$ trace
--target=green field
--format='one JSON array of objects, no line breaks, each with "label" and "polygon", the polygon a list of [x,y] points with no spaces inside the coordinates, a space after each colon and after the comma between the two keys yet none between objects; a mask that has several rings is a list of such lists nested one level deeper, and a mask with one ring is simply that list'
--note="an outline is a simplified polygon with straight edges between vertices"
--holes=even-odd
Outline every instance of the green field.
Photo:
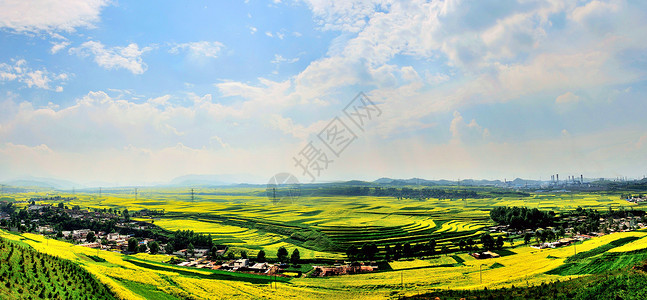
[{"label": "green field", "polygon": [[[515,287],[560,281],[629,266],[647,258],[642,243],[647,243],[646,232],[628,232],[611,234],[577,244],[577,257],[571,247],[538,250],[516,243],[514,248],[507,244],[499,259],[478,260],[458,250],[457,241],[466,238],[476,239],[494,224],[489,218],[489,210],[496,206],[520,206],[565,212],[581,207],[604,211],[623,207],[641,209],[638,205],[621,200],[618,193],[539,193],[526,196],[497,196],[474,199],[397,199],[393,197],[351,196],[302,196],[295,202],[274,204],[264,196],[264,190],[250,188],[228,189],[199,189],[193,202],[185,189],[140,189],[137,199],[130,189],[103,191],[101,198],[95,193],[76,192],[77,199],[65,204],[91,208],[112,208],[127,209],[132,212],[144,209],[165,211],[163,215],[150,217],[140,216],[136,220],[146,221],[171,231],[187,229],[212,235],[215,243],[228,245],[235,252],[244,250],[253,257],[261,249],[274,258],[278,248],[298,249],[303,260],[341,261],[347,258],[344,251],[349,245],[360,246],[366,243],[374,243],[380,248],[409,242],[413,245],[435,239],[439,249],[444,246],[454,253],[392,262],[381,272],[324,278],[294,278],[281,280],[275,289],[271,278],[226,272],[186,268],[161,263],[165,256],[139,254],[135,257],[88,250],[57,241],[49,241],[56,247],[44,247],[42,237],[30,234],[20,235],[4,233],[5,237],[20,241],[42,251],[78,262],[88,270],[110,286],[123,298],[150,298],[169,299],[189,297],[206,298],[234,297],[239,298],[283,298],[287,297],[328,298],[332,296],[360,298],[383,298],[429,292],[441,289],[467,289]],[[41,192],[13,195],[16,201],[45,195]]]}]

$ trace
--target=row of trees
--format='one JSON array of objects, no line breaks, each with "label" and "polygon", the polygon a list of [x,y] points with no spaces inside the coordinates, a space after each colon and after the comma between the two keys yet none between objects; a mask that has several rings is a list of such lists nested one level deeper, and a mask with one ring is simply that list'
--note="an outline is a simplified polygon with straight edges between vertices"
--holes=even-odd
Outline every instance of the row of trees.
[{"label": "row of trees", "polygon": [[512,229],[535,229],[541,227],[553,226],[555,215],[554,211],[541,211],[537,208],[529,209],[526,207],[504,207],[502,206],[493,208],[490,212],[490,218],[499,224],[508,225]]},{"label": "row of trees", "polygon": [[207,235],[196,233],[191,230],[176,230],[173,234],[169,239],[167,243],[167,253],[171,253],[177,250],[186,249],[188,250],[191,246],[194,250],[196,248],[211,249],[214,247],[213,240],[211,234]]},{"label": "row of trees", "polygon": [[[431,239],[425,243],[419,243],[413,244],[409,243],[390,245],[386,245],[383,252],[385,260],[415,257],[439,254],[445,254],[449,252],[447,245],[443,245],[437,250],[437,240]],[[490,234],[486,233],[481,236],[479,240],[467,239],[460,240],[456,245],[462,251],[466,251],[479,250],[479,243],[484,250],[502,249],[504,242],[504,238],[500,236],[494,239]],[[365,243],[362,247],[358,248],[352,245],[347,248],[346,253],[348,259],[352,261],[365,260],[374,260],[379,252],[378,247],[373,243]]]}]

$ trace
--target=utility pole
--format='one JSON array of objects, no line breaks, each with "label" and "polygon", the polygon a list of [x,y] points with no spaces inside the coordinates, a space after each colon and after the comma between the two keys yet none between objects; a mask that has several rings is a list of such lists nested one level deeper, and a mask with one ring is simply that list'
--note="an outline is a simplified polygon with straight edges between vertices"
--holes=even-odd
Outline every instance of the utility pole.
[{"label": "utility pole", "polygon": [[194,188],[191,188],[191,200],[193,203],[194,199]]},{"label": "utility pole", "polygon": [[137,198],[138,188],[135,188],[135,200],[137,200]]},{"label": "utility pole", "polygon": [[102,194],[102,189],[100,186],[99,191],[99,198],[101,198]]},{"label": "utility pole", "polygon": [[483,267],[482,263],[480,266],[479,264],[479,270],[480,280],[480,284],[481,284],[483,283],[482,278],[482,265]]}]

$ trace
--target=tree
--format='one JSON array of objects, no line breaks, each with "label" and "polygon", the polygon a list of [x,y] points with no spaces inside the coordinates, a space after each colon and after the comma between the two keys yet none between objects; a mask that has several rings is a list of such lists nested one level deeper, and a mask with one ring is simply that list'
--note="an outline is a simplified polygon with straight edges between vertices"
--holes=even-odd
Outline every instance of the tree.
[{"label": "tree", "polygon": [[266,258],[266,254],[264,250],[260,250],[257,254],[257,261],[260,262],[265,262]]},{"label": "tree", "polygon": [[431,238],[427,245],[428,250],[429,254],[429,255],[433,255],[435,252],[436,244],[436,240]]},{"label": "tree", "polygon": [[540,240],[543,243],[546,239],[546,234],[545,236],[544,231],[538,229],[538,230],[535,231],[535,238],[538,244]]},{"label": "tree", "polygon": [[557,236],[560,237],[564,237],[565,235],[565,230],[564,228],[560,226],[557,231]]},{"label": "tree", "polygon": [[247,253],[245,250],[241,250],[240,255],[242,259],[246,259],[248,258]]},{"label": "tree", "polygon": [[532,238],[532,234],[528,232],[524,234],[524,244],[529,244],[529,243]]},{"label": "tree", "polygon": [[287,262],[288,258],[288,252],[286,248],[284,247],[280,247],[277,252],[277,258],[279,262]]},{"label": "tree", "polygon": [[61,203],[58,203],[58,208],[60,209],[64,209],[64,205],[65,206],[63,202],[59,202]]},{"label": "tree", "polygon": [[90,243],[92,243],[96,241],[96,237],[94,233],[95,232],[90,231],[87,235],[86,237],[86,241]]},{"label": "tree", "polygon": [[189,243],[188,247],[187,245],[187,249],[186,253],[191,255],[193,257],[195,254],[195,248],[193,244],[191,243]]},{"label": "tree", "polygon": [[393,252],[394,254],[394,259],[396,260],[402,257],[402,245],[400,244],[395,244]]},{"label": "tree", "polygon": [[346,250],[346,254],[348,259],[351,261],[355,260],[358,252],[357,248],[355,246],[351,245]]},{"label": "tree", "polygon": [[466,243],[464,239],[461,239],[458,244],[460,250],[464,250],[466,246]]},{"label": "tree", "polygon": [[171,254],[175,251],[173,243],[170,241],[166,244],[165,249],[166,254]]},{"label": "tree", "polygon": [[125,221],[127,222],[130,221],[130,215],[128,209],[125,209],[122,213],[123,216]]},{"label": "tree", "polygon": [[475,244],[474,240],[470,239],[468,239],[467,242],[467,248],[470,252],[471,251],[474,249],[474,244]]},{"label": "tree", "polygon": [[409,257],[413,256],[412,253],[412,251],[410,243],[409,244],[408,242],[403,245],[403,251],[402,249],[403,255],[403,257]]},{"label": "tree", "polygon": [[298,265],[300,260],[300,255],[298,249],[294,249],[294,250],[290,258],[291,263],[294,265]]},{"label": "tree", "polygon": [[145,253],[148,249],[147,245],[145,243],[141,243],[143,244],[140,244],[138,248],[138,252],[143,253]]},{"label": "tree", "polygon": [[443,254],[447,254],[448,253],[448,249],[446,245],[443,245],[441,249],[441,251]]},{"label": "tree", "polygon": [[362,247],[360,252],[364,259],[371,260],[373,260],[377,251],[378,250],[376,245],[374,243],[368,244],[365,243]]},{"label": "tree", "polygon": [[155,241],[154,241],[149,244],[149,249],[151,254],[158,254],[160,249],[159,243]]},{"label": "tree", "polygon": [[492,250],[494,247],[494,240],[490,234],[488,233],[484,233],[481,237],[481,242],[485,250]]},{"label": "tree", "polygon": [[137,238],[136,238],[133,237],[128,240],[128,251],[132,253],[136,253],[138,249],[137,250],[138,244],[139,242]]},{"label": "tree", "polygon": [[498,236],[496,240],[495,245],[497,249],[502,249],[504,244],[504,240],[502,236]]},{"label": "tree", "polygon": [[390,245],[386,245],[385,248],[385,261],[387,261],[387,262],[391,260],[392,251]]}]

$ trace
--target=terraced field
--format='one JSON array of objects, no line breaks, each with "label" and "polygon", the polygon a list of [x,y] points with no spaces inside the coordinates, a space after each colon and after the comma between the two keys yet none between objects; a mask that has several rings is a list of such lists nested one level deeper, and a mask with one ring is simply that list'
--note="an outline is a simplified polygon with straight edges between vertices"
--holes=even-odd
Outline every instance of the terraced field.
[{"label": "terraced field", "polygon": [[[265,197],[262,189],[198,189],[193,202],[185,189],[142,189],[137,196],[129,189],[104,191],[100,198],[96,193],[79,192],[75,195],[78,199],[64,204],[92,208],[115,208],[136,211],[144,209],[163,211],[163,215],[138,218],[169,230],[189,230],[212,235],[216,244],[227,244],[234,252],[245,250],[252,256],[262,249],[271,257],[275,256],[278,248],[298,249],[303,259],[345,259],[344,249],[351,245],[359,247],[366,243],[376,243],[379,248],[389,245],[408,243],[414,244],[436,239],[438,246],[456,250],[458,240],[469,237],[476,239],[493,223],[489,220],[489,210],[496,206],[523,206],[562,211],[575,209],[579,206],[603,210],[637,206],[613,194],[533,194],[528,197],[497,197],[465,200],[437,199],[420,200],[385,197],[327,197],[303,196],[294,203],[273,204]],[[28,234],[21,236],[5,233],[1,235],[27,244],[38,250],[78,262],[126,299],[157,298],[161,299],[234,297],[239,298],[323,298],[351,296],[355,298],[380,298],[414,294],[437,289],[467,289],[533,285],[580,276],[580,265],[598,264],[602,269],[625,265],[642,257],[647,248],[647,232],[630,232],[612,234],[577,244],[577,252],[595,251],[604,246],[608,253],[604,258],[595,252],[575,265],[565,261],[575,253],[572,247],[538,250],[524,246],[507,249],[507,254],[497,259],[477,260],[464,253],[422,259],[394,261],[382,272],[327,278],[295,278],[278,284],[278,289],[271,288],[266,278],[233,278],[217,272],[183,268],[162,264],[169,257],[140,254],[132,256],[96,251]],[[41,192],[16,195],[17,201],[47,195]],[[628,237],[634,237],[621,245],[613,242]],[[599,265],[599,259],[611,259],[612,263]],[[91,256],[100,256],[106,262],[96,262]]]},{"label": "terraced field", "polygon": [[[344,257],[344,249],[351,245],[360,247],[365,243],[374,243],[381,247],[394,244],[427,242],[432,238],[437,240],[438,245],[455,249],[458,240],[470,237],[475,238],[482,233],[485,227],[493,225],[489,218],[489,210],[495,206],[524,206],[559,211],[575,209],[579,206],[603,210],[631,205],[614,194],[540,193],[525,197],[497,197],[481,199],[428,199],[423,201],[411,199],[396,199],[392,197],[369,197],[365,196],[345,197],[302,196],[294,203],[282,203],[274,204],[266,198],[264,189],[254,188],[208,189],[196,189],[193,201],[188,189],[140,189],[136,197],[133,189],[104,190],[100,198],[96,191],[75,194],[79,199],[66,204],[94,208],[114,208],[134,210],[149,209],[165,211],[163,218],[146,219],[167,230],[189,229],[200,233],[211,234],[217,243],[226,244],[237,251],[245,250],[252,255],[262,249],[272,257],[279,247],[298,248],[303,258],[321,258],[338,259]],[[320,236],[321,243],[308,243],[303,239],[309,236]],[[18,195],[24,199],[43,195],[43,192]]]}]

